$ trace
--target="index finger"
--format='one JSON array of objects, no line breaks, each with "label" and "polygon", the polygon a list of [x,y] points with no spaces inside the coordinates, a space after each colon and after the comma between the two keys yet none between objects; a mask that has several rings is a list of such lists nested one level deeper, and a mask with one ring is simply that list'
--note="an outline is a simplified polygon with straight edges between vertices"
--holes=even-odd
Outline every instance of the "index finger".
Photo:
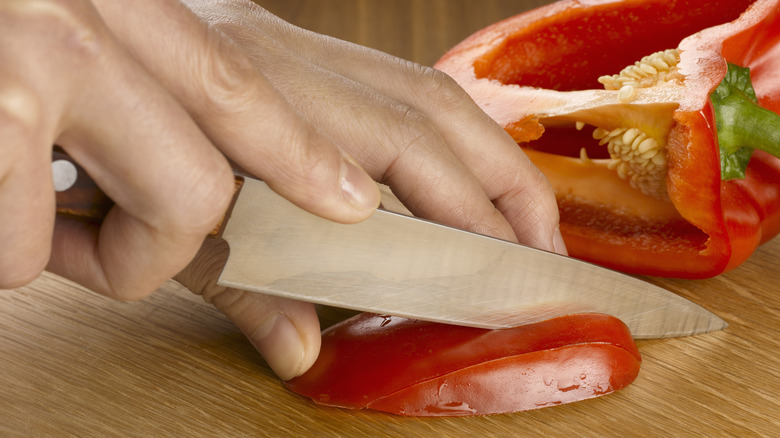
[{"label": "index finger", "polygon": [[331,220],[347,223],[365,220],[379,205],[379,193],[373,180],[353,159],[300,115],[277,91],[231,39],[202,21],[177,0],[144,0],[135,2],[132,12],[117,2],[98,1],[102,13],[120,39],[130,48],[136,57],[178,100],[214,144],[243,170],[264,180],[271,188],[302,208]]}]

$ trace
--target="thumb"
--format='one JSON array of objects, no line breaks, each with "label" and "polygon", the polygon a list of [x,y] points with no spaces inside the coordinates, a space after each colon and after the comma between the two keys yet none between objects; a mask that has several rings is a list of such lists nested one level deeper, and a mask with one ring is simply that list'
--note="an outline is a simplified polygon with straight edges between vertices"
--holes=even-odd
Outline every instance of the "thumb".
[{"label": "thumb", "polygon": [[193,292],[202,296],[230,319],[244,334],[263,357],[272,370],[284,381],[302,374],[310,368],[318,356],[321,342],[319,321],[313,304],[307,303],[219,286],[216,281],[227,258],[229,249],[225,241],[217,239],[206,239],[198,255],[175,279]]}]

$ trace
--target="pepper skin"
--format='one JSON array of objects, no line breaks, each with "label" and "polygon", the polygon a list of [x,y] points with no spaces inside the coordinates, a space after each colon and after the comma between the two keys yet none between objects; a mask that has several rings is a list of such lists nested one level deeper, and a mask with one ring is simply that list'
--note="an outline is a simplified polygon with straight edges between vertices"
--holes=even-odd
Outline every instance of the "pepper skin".
[{"label": "pepper skin", "polygon": [[[727,62],[749,68],[759,105],[775,113],[780,112],[780,2],[776,0],[625,0],[621,1],[565,0],[499,22],[472,35],[443,56],[435,66],[456,79],[482,108],[509,132],[548,178],[557,194],[563,236],[571,256],[629,273],[684,278],[708,278],[740,265],[762,244],[780,232],[780,158],[755,150],[743,179],[721,181],[718,139],[713,108],[709,98],[726,74]],[[560,114],[550,109],[565,107],[571,113],[587,114],[608,130],[638,122],[662,134],[667,170],[662,197],[646,196],[606,167],[604,156],[588,133],[562,124]],[[680,87],[658,87],[627,102],[615,97],[620,92],[587,93],[598,86],[599,77],[614,73],[650,53],[679,48],[679,71],[684,78]],[[654,92],[662,95],[653,107]]]},{"label": "pepper skin", "polygon": [[410,416],[461,416],[495,414],[522,411],[572,402],[608,394],[629,385],[638,375],[641,357],[625,324],[613,317],[599,314],[584,314],[561,317],[537,323],[504,330],[487,330],[370,314],[361,314],[324,330],[320,357],[306,374],[284,383],[293,391],[311,398],[318,404],[357,409],[365,408]]}]

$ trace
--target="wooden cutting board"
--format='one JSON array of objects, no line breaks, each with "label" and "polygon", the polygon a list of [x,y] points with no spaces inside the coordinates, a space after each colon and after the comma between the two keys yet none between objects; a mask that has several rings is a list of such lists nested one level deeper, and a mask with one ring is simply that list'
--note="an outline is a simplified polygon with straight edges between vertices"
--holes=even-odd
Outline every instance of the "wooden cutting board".
[{"label": "wooden cutting board", "polygon": [[[699,281],[648,279],[702,305],[726,319],[730,325],[726,331],[694,337],[637,342],[645,360],[637,381],[623,391],[606,397],[524,413],[470,418],[404,418],[381,413],[320,407],[286,390],[240,333],[217,311],[174,283],[167,284],[147,300],[123,304],[93,294],[48,273],[26,287],[0,294],[0,437],[74,436],[139,437],[361,437],[365,436],[442,437],[564,436],[569,437],[733,437],[780,436],[780,296],[777,267],[780,256],[780,238],[761,248],[744,266],[717,278]],[[545,1],[455,1],[281,0],[260,2],[270,10],[304,27],[370,46],[429,65],[444,51],[474,30]]]}]

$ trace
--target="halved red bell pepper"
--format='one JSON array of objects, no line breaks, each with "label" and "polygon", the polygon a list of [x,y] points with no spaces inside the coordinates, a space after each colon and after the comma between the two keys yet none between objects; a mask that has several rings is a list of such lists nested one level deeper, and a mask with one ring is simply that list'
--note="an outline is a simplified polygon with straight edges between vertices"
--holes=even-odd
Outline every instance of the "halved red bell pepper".
[{"label": "halved red bell pepper", "polygon": [[[487,113],[505,127],[552,183],[557,196],[564,238],[570,255],[625,272],[673,277],[700,278],[715,276],[744,262],[760,244],[780,233],[780,159],[761,151],[753,152],[743,179],[722,180],[716,114],[710,97],[726,75],[728,62],[749,69],[758,104],[776,115],[780,110],[780,0],[624,0],[620,1],[564,0],[508,19],[481,30],[450,50],[435,66],[455,78]],[[655,161],[667,171],[644,193],[636,189],[643,184],[621,178],[632,174],[607,155],[607,148],[598,145],[580,121],[603,128],[592,135],[603,139],[608,131],[626,135],[625,143],[640,149],[637,131],[654,140],[660,152]],[[600,78],[619,72],[648,54],[675,48],[675,72],[661,85],[626,86],[622,81],[614,90],[597,90]],[[657,57],[631,68],[665,72],[663,59]],[[737,122],[755,120],[751,113],[736,117]],[[644,73],[630,70],[627,74],[639,77]]]},{"label": "halved red bell pepper", "polygon": [[313,367],[303,375],[285,383],[290,389],[320,404],[355,409],[365,408],[411,416],[463,416],[516,412],[567,403],[608,394],[629,385],[638,375],[641,357],[625,324],[613,317],[599,314],[572,315],[505,330],[489,330],[369,314],[360,314],[323,331],[321,352]]}]

